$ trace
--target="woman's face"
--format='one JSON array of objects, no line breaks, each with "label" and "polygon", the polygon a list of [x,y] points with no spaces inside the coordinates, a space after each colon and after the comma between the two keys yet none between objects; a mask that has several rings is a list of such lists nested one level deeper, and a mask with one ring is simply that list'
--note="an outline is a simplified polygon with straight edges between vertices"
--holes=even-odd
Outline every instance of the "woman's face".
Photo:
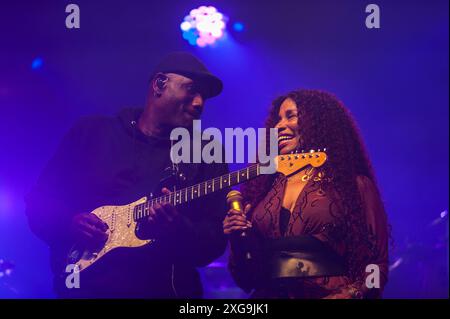
[{"label": "woman's face", "polygon": [[300,136],[298,132],[298,111],[296,103],[292,99],[288,98],[283,101],[280,107],[279,114],[279,121],[275,126],[278,130],[278,144],[279,154],[288,154],[294,151],[299,147],[300,142]]}]

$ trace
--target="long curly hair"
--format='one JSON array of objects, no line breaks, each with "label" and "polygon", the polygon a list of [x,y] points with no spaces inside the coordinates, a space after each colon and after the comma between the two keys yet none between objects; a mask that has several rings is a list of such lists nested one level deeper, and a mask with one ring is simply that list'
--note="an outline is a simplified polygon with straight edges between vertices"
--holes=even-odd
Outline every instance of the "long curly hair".
[{"label": "long curly hair", "polygon": [[[373,170],[363,142],[353,117],[341,101],[331,94],[324,91],[300,89],[274,99],[265,124],[266,128],[273,128],[279,120],[279,110],[283,101],[289,97],[297,104],[300,141],[300,149],[308,151],[326,148],[328,160],[321,168],[325,177],[322,187],[335,190],[330,194],[335,194],[343,209],[338,219],[338,225],[342,232],[347,249],[346,255],[348,274],[356,280],[363,275],[360,266],[372,256],[360,256],[361,248],[375,254],[373,242],[368,233],[360,196],[356,180],[357,176],[363,175],[370,179],[378,190]],[[254,207],[264,198],[272,186],[277,175],[262,175],[257,178],[244,184],[241,188],[245,201],[249,203]]]}]

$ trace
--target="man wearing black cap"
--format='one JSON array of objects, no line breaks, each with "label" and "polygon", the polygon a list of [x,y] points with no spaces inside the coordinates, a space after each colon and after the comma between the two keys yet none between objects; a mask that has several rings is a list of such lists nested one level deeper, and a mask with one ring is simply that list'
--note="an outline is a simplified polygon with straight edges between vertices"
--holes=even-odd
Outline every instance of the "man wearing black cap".
[{"label": "man wearing black cap", "polygon": [[[150,217],[138,224],[137,235],[142,239],[152,238],[154,242],[140,248],[113,250],[80,275],[79,288],[68,287],[66,280],[67,253],[74,244],[95,245],[103,243],[107,237],[108,229],[99,218],[89,212],[102,205],[125,205],[147,195],[168,175],[167,168],[175,168],[170,159],[170,132],[177,127],[191,128],[193,119],[200,119],[205,100],[219,94],[222,89],[222,82],[208,71],[202,63],[189,53],[177,52],[168,55],[159,63],[152,74],[147,102],[145,109],[124,109],[115,117],[89,117],[79,120],[63,139],[57,151],[40,176],[35,186],[26,197],[26,211],[32,231],[49,245],[51,253],[51,263],[55,278],[55,290],[60,297],[90,298],[198,298],[202,296],[202,287],[196,267],[204,266],[216,259],[224,252],[226,241],[221,228],[226,207],[225,192],[218,192],[192,202],[186,206],[158,205],[151,209]],[[182,164],[176,168],[184,174],[185,184],[190,185],[228,173],[226,163],[201,164]],[[166,187],[162,192],[170,192]]]},{"label": "man wearing black cap", "polygon": [[183,52],[176,52],[168,55],[160,62],[153,72],[148,104],[139,120],[138,125],[139,129],[148,135],[164,136],[168,137],[172,129],[176,127],[188,127],[192,124],[192,120],[199,119],[202,112],[205,99],[218,95],[222,90],[222,81],[210,73],[201,62],[191,55]]}]

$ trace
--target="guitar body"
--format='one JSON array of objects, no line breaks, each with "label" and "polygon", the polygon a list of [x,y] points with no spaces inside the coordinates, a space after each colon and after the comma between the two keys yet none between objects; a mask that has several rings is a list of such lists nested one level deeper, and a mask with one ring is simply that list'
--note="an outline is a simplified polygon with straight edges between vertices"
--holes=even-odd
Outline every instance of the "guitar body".
[{"label": "guitar body", "polygon": [[119,206],[103,206],[98,208],[91,212],[108,225],[108,231],[107,229],[108,238],[102,247],[95,247],[87,248],[74,246],[68,257],[68,263],[76,265],[80,272],[95,263],[105,255],[115,249],[121,247],[132,248],[139,247],[151,243],[152,239],[142,240],[135,235],[136,223],[133,218],[133,210],[136,205],[144,203],[148,200],[146,196],[136,201],[127,205]]}]

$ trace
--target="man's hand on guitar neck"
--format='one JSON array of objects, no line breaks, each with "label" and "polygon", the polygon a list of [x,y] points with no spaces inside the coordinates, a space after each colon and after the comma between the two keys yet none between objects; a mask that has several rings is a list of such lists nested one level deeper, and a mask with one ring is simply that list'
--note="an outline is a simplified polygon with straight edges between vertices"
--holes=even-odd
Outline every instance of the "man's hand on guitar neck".
[{"label": "man's hand on guitar neck", "polygon": [[106,233],[108,226],[101,220],[95,215],[90,213],[80,213],[73,216],[71,227],[71,231],[77,243],[83,244],[85,245],[94,247],[101,244],[105,243],[108,237]]},{"label": "man's hand on guitar neck", "polygon": [[[176,232],[177,227],[183,224],[181,216],[177,210],[172,204],[168,203],[164,203],[160,204],[156,204],[152,207],[149,208],[149,216],[142,222],[138,226],[137,232],[137,236],[142,239],[153,238],[153,239],[158,238],[170,236],[175,230]],[[170,194],[170,190],[166,188],[162,188],[162,194],[166,195]]]},{"label": "man's hand on guitar neck", "polygon": [[[148,221],[150,225],[167,225],[175,221],[179,215],[178,212],[172,204],[168,203],[163,203],[161,204],[157,204],[150,208],[149,212]],[[162,195],[166,195],[170,194],[170,190],[166,188],[162,188]]]}]

